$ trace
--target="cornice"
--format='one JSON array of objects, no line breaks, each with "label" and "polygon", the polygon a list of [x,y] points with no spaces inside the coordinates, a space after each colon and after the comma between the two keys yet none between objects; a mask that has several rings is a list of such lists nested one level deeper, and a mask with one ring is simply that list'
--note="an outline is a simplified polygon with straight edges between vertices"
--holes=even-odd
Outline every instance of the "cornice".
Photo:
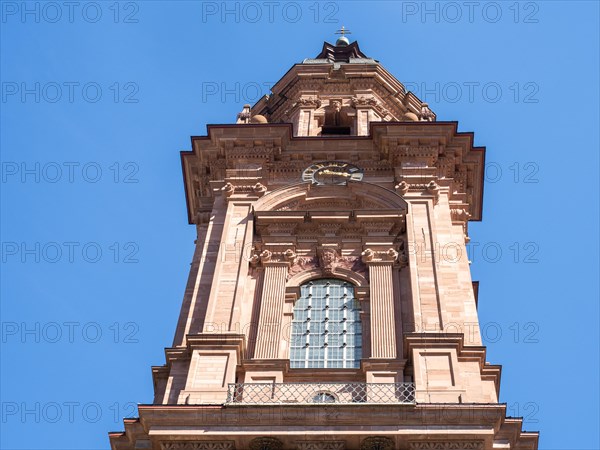
[{"label": "cornice", "polygon": [[[293,174],[300,176],[302,168],[308,166],[313,160],[331,157],[344,159],[342,153],[357,165],[364,165],[367,178],[379,172],[386,176],[393,176],[398,183],[410,167],[417,168],[426,164],[433,175],[429,181],[436,179],[438,184],[443,180],[452,184],[450,200],[456,212],[461,209],[469,215],[467,220],[481,220],[485,158],[485,147],[473,147],[473,133],[458,133],[457,122],[371,122],[369,136],[321,137],[293,137],[292,124],[278,124],[208,125],[208,137],[192,137],[193,151],[181,153],[189,220],[195,224],[199,212],[209,212],[215,195],[210,186],[210,182],[223,181],[227,178],[227,171],[236,167],[239,163],[262,170],[256,177],[255,183],[238,187],[238,192],[250,191],[258,181],[268,188],[267,178],[280,185]],[[261,191],[245,197],[254,202],[265,191]],[[237,175],[227,181],[235,187]],[[342,147],[331,143],[344,141]],[[282,180],[271,178],[278,175]]]}]

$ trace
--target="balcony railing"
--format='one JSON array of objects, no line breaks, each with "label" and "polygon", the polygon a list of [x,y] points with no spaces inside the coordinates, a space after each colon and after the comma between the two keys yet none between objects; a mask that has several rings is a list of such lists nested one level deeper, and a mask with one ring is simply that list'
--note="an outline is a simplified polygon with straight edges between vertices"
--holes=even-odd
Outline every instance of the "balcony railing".
[{"label": "balcony railing", "polygon": [[237,383],[228,385],[228,395],[226,404],[260,405],[267,404],[390,404],[415,404],[415,388],[413,383],[353,383]]}]

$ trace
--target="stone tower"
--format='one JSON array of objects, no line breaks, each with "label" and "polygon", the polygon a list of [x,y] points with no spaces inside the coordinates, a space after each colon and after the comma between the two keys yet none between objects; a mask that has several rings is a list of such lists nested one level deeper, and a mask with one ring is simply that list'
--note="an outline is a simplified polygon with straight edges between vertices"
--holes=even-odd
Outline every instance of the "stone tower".
[{"label": "stone tower", "polygon": [[506,405],[498,403],[501,367],[487,362],[479,331],[475,291],[466,254],[469,220],[481,220],[485,148],[473,147],[473,133],[457,133],[457,122],[436,122],[436,115],[377,62],[343,36],[333,45],[325,42],[319,55],[295,65],[273,86],[271,95],[243,108],[235,124],[209,125],[207,136],[192,137],[192,150],[181,153],[189,221],[197,226],[196,248],[172,347],[166,349],[166,365],[152,367],[155,394],[153,404],[139,406],[139,418],[125,420],[125,432],[109,433],[112,450],[291,449],[372,449],[383,450],[458,449],[537,449],[539,434],[521,431],[522,419],[506,417]]}]

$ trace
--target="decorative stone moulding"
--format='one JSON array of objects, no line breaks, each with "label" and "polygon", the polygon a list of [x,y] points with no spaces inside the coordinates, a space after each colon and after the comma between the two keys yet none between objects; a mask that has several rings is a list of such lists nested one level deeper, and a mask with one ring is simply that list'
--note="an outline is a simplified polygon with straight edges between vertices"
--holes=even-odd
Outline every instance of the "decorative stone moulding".
[{"label": "decorative stone moulding", "polygon": [[161,450],[235,450],[235,445],[233,441],[201,441],[197,442],[189,441],[184,442],[165,442],[161,443]]},{"label": "decorative stone moulding", "polygon": [[[448,180],[448,193],[450,200],[459,200],[470,205],[471,220],[481,220],[481,209],[483,148],[472,147],[472,138],[465,133],[458,133],[452,124],[436,123],[426,129],[432,133],[432,138],[422,142],[413,142],[394,128],[399,125],[386,125],[382,123],[373,123],[372,138],[374,146],[381,151],[379,164],[387,165],[386,171],[395,170],[397,182],[406,181],[412,193],[423,189],[420,185],[429,183],[433,176]],[[209,127],[209,139],[196,139],[193,143],[194,151],[183,154],[185,174],[187,178],[188,206],[190,221],[194,219],[196,212],[204,207],[205,197],[213,197],[216,193],[210,189],[211,183],[219,183],[219,190],[223,185],[223,180],[228,181],[226,171],[234,169],[242,160],[246,164],[255,164],[261,175],[276,181],[277,186],[287,182],[291,176],[296,176],[304,164],[310,163],[313,153],[300,151],[300,158],[296,152],[302,144],[290,141],[292,131],[282,124],[274,124],[267,127],[271,135],[259,142],[253,134],[257,131],[244,127],[240,129],[235,140],[226,140],[222,138],[224,131],[217,126]],[[373,170],[375,162],[364,160],[361,155],[360,160],[365,169]],[[419,175],[427,173],[428,179],[420,179]],[[236,194],[242,191],[235,185]],[[281,205],[274,209],[284,208],[288,205]],[[413,163],[415,167],[404,167]],[[397,188],[396,193],[402,195]]]},{"label": "decorative stone moulding", "polygon": [[370,98],[364,97],[352,97],[351,99],[351,103],[354,107],[359,106],[374,106],[378,104],[377,100],[375,98],[369,97]]},{"label": "decorative stone moulding", "polygon": [[256,228],[259,236],[263,235],[282,236],[293,236],[297,234],[296,231],[299,225],[298,223],[274,222],[266,225],[261,223],[262,224],[256,224]]},{"label": "decorative stone moulding", "polygon": [[318,227],[322,234],[328,236],[334,236],[338,235],[341,228],[342,228],[342,224],[338,223],[320,223],[319,222]]},{"label": "decorative stone moulding", "polygon": [[389,121],[394,119],[394,117],[389,110],[384,107],[376,98],[370,97],[351,97],[351,104],[354,108],[363,107],[370,107],[380,115],[384,120]]},{"label": "decorative stone moulding", "polygon": [[[388,141],[387,147],[388,155],[394,166],[398,166],[409,161],[415,164],[417,163],[426,164],[429,170],[435,170],[439,156],[439,145],[409,145],[402,143],[397,140]],[[406,169],[413,168],[421,170],[424,168],[416,166],[414,167],[406,167]]]},{"label": "decorative stone moulding", "polygon": [[229,140],[217,142],[217,152],[208,156],[208,163],[212,165],[216,165],[223,168],[234,169],[237,165],[229,163],[238,163],[240,159],[247,160],[272,160],[274,156],[281,154],[281,146],[276,143],[271,139],[262,140],[259,145],[252,138],[246,137],[241,137],[235,141]]},{"label": "decorative stone moulding", "polygon": [[[342,256],[338,249],[328,248],[319,248],[316,252],[317,256],[299,256],[290,250],[284,252],[283,256],[290,264],[288,268],[288,279],[302,272],[316,270],[320,269],[323,275],[328,276],[339,274],[340,270],[351,271],[361,275],[367,275],[367,268],[358,256]],[[292,252],[294,256],[293,257],[287,252]]]},{"label": "decorative stone moulding", "polygon": [[454,442],[444,441],[426,441],[422,442],[409,442],[409,450],[482,450],[484,446],[482,441],[458,441]]},{"label": "decorative stone moulding", "polygon": [[300,441],[296,443],[296,448],[299,450],[342,450],[346,449],[344,441]]},{"label": "decorative stone moulding", "polygon": [[283,443],[279,440],[275,438],[267,437],[259,437],[261,438],[256,438],[251,441],[249,446],[250,450],[283,450]]},{"label": "decorative stone moulding", "polygon": [[369,437],[362,441],[360,449],[363,450],[395,450],[395,445],[393,440],[389,438],[385,437]]}]

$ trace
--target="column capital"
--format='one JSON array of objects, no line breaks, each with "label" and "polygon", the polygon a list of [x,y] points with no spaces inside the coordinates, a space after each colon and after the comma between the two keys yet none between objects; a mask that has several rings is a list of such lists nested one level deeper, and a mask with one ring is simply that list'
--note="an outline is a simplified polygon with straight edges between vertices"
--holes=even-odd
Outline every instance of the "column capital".
[{"label": "column capital", "polygon": [[296,253],[291,248],[283,252],[273,252],[267,249],[266,249],[259,253],[255,252],[249,259],[249,263],[255,267],[259,265],[259,264],[264,267],[290,267],[294,262],[296,258]]},{"label": "column capital", "polygon": [[374,265],[390,265],[394,264],[397,260],[399,255],[398,251],[391,247],[387,250],[375,251],[369,248],[365,249],[361,254],[361,261],[369,266]]}]

